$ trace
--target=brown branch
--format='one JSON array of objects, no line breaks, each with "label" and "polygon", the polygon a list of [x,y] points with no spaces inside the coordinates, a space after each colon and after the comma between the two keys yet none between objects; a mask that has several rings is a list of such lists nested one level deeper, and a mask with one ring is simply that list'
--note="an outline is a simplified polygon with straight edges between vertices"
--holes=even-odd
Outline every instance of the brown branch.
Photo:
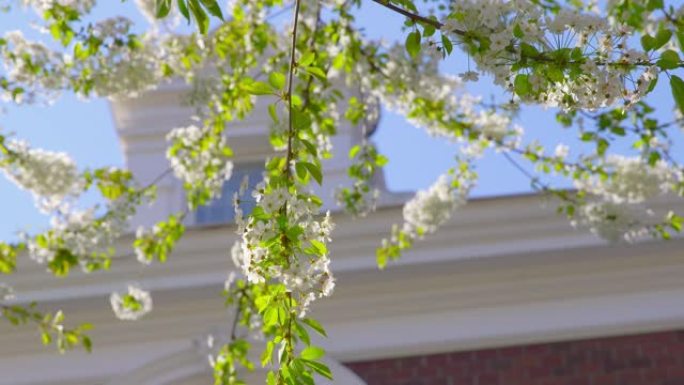
[{"label": "brown branch", "polygon": [[291,173],[290,167],[290,163],[292,160],[292,142],[294,134],[293,106],[292,101],[292,91],[294,80],[294,75],[296,63],[296,50],[297,28],[300,6],[300,1],[298,0],[295,3],[294,18],[291,54],[287,93],[289,114],[288,119],[288,134],[287,151],[285,168],[284,172],[289,177]]},{"label": "brown branch", "polygon": [[242,311],[242,299],[238,299],[238,303],[236,307],[234,316],[233,321],[231,327],[230,337],[231,341],[232,342],[236,341],[237,337],[236,335],[237,329],[238,324],[240,320],[240,316]]},{"label": "brown branch", "polygon": [[[429,25],[437,29],[441,29],[444,25],[444,24],[434,19],[428,18],[401,8],[393,4],[388,0],[373,0],[374,2],[383,6],[393,11],[411,19],[412,21],[420,23]],[[448,32],[454,33],[458,35],[465,35],[466,31],[456,29]]]}]

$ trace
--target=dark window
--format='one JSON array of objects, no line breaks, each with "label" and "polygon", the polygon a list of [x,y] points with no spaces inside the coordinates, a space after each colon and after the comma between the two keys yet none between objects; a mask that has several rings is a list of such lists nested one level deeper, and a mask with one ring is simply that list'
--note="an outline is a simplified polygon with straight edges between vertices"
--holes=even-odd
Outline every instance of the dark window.
[{"label": "dark window", "polygon": [[245,165],[235,165],[231,178],[223,184],[221,197],[212,201],[208,205],[199,207],[195,214],[195,224],[200,225],[234,223],[235,213],[232,202],[234,193],[238,191],[245,176],[249,177],[249,185],[244,195],[241,200],[240,206],[245,215],[251,212],[255,204],[254,199],[251,195],[251,192],[254,188],[262,179],[263,165],[257,164]]}]

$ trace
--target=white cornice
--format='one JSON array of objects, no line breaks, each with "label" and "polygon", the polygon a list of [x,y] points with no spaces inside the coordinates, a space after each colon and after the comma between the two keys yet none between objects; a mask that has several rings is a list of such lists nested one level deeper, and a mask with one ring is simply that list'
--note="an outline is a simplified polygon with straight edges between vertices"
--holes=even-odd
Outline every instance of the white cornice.
[{"label": "white cornice", "polygon": [[[374,250],[393,224],[401,221],[401,205],[384,206],[370,217],[356,220],[344,215],[335,215],[337,225],[331,251],[338,286],[333,297],[315,303],[314,314],[327,326],[331,339],[320,342],[328,347],[333,357],[344,361],[398,356],[671,329],[684,327],[684,240],[608,246],[585,232],[573,229],[551,208],[541,208],[539,196],[527,195],[474,200],[457,213],[452,221],[427,239],[416,243],[415,249],[380,273],[375,265]],[[70,319],[95,323],[95,349],[116,349],[141,343],[157,344],[167,340],[188,341],[219,325],[225,325],[230,321],[219,294],[230,264],[229,249],[236,236],[231,225],[190,229],[167,265],[142,268],[131,255],[115,258],[111,272],[87,275],[81,273],[62,281],[49,277],[40,266],[22,260],[19,274],[9,277],[23,300],[39,300],[44,306],[65,308]],[[110,290],[119,289],[132,278],[152,290],[156,311],[138,323],[123,323],[114,319],[106,301]],[[29,359],[36,353],[37,336],[31,329],[10,329],[0,326],[4,348],[0,352],[0,370],[10,356],[21,355]],[[120,240],[123,248],[132,241],[129,237]]]}]

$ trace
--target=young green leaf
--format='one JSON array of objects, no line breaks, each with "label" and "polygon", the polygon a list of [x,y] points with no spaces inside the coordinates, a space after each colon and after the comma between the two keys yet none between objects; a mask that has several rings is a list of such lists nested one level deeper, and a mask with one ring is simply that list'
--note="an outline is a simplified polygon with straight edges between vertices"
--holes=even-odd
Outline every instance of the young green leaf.
[{"label": "young green leaf", "polygon": [[300,355],[302,359],[315,361],[321,358],[325,355],[325,351],[321,348],[316,346],[309,346],[303,350]]},{"label": "young green leaf", "polygon": [[206,34],[209,28],[209,19],[206,13],[202,7],[199,3],[199,0],[188,0],[188,5],[191,12],[198,26],[198,28],[201,34]]},{"label": "young green leaf", "polygon": [[320,323],[315,320],[311,318],[306,318],[301,321],[306,324],[312,329],[321,335],[325,337],[327,337],[327,335],[324,329]]},{"label": "young green leaf", "polygon": [[271,72],[269,75],[269,84],[275,89],[283,89],[285,85],[286,79],[285,75],[279,72]]},{"label": "young green leaf", "polygon": [[273,88],[268,84],[263,82],[255,81],[256,82],[248,83],[242,87],[249,93],[255,95],[271,95],[275,93]]},{"label": "young green leaf", "polygon": [[421,35],[419,31],[414,31],[409,33],[406,39],[405,43],[405,47],[407,51],[412,58],[416,58],[420,51]]},{"label": "young green leaf", "polygon": [[524,96],[528,95],[531,91],[531,86],[529,80],[529,76],[526,74],[519,74],[515,76],[514,85],[514,89],[516,94],[520,96]]},{"label": "young green leaf", "polygon": [[216,0],[201,0],[201,1],[203,5],[211,15],[212,15],[219,18],[219,19],[223,20],[223,15],[221,9]]},{"label": "young green leaf", "polygon": [[317,67],[311,66],[309,67],[303,67],[304,70],[311,75],[312,75],[318,78],[323,81],[327,81],[327,76],[325,72],[321,69]]},{"label": "young green leaf", "polygon": [[190,21],[190,14],[187,5],[186,0],[177,0],[178,8],[180,12],[189,23]]},{"label": "young green leaf", "polygon": [[672,75],[670,81],[671,88],[674,100],[681,113],[684,114],[684,81],[676,75]]},{"label": "young green leaf", "polygon": [[333,380],[332,372],[330,370],[326,365],[320,362],[306,360],[302,358],[302,362],[307,366],[320,375],[328,379]]},{"label": "young green leaf", "polygon": [[668,29],[661,28],[655,35],[653,50],[657,50],[661,48],[666,44],[668,43],[672,35],[672,32]]},{"label": "young green leaf", "polygon": [[155,12],[155,16],[158,18],[162,18],[166,17],[169,13],[171,8],[171,0],[156,0]]},{"label": "young green leaf", "polygon": [[660,58],[657,62],[657,64],[660,68],[664,70],[668,70],[676,68],[679,66],[680,59],[678,53],[673,50],[667,50],[662,53]]},{"label": "young green leaf", "polygon": [[320,186],[322,183],[322,172],[319,166],[316,165],[308,162],[300,162],[308,171],[314,179]]},{"label": "young green leaf", "polygon": [[312,52],[307,52],[299,59],[298,64],[300,66],[307,67],[311,65],[314,61],[316,55]]}]

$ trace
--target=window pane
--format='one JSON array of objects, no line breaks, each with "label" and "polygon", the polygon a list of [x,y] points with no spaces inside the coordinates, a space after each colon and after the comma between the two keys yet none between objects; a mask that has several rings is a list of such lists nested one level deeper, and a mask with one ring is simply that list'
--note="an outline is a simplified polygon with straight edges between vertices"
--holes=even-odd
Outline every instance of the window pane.
[{"label": "window pane", "polygon": [[199,207],[195,215],[195,224],[200,225],[233,223],[235,214],[232,202],[234,192],[238,191],[243,179],[246,175],[249,177],[249,186],[240,206],[245,215],[252,211],[255,203],[251,196],[251,192],[258,182],[262,180],[263,165],[255,165],[236,165],[230,179],[224,183],[221,197],[204,206]]}]

